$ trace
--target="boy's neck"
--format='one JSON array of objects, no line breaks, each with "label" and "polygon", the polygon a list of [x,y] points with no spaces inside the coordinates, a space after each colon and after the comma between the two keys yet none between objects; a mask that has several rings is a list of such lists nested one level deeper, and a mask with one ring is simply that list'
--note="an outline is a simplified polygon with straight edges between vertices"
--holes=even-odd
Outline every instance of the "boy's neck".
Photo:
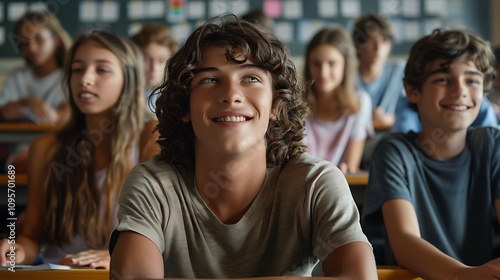
[{"label": "boy's neck", "polygon": [[459,155],[464,149],[466,145],[467,130],[463,130],[455,132],[447,131],[442,132],[444,133],[435,133],[436,128],[432,129],[424,129],[418,134],[418,138],[421,146],[424,151],[431,157],[435,159],[440,161],[444,161],[452,159]]},{"label": "boy's neck", "polygon": [[196,187],[203,198],[206,204],[222,223],[233,224],[239,221],[249,208],[262,187],[265,181],[267,169],[266,164],[265,146],[263,152],[258,151],[252,156],[244,156],[232,157],[230,160],[219,157],[204,157],[197,154],[195,170],[195,175]]},{"label": "boy's neck", "polygon": [[41,78],[46,76],[50,74],[59,68],[58,64],[55,58],[53,59],[49,59],[46,63],[42,63],[44,64],[38,66],[34,66],[33,69],[34,74],[37,78]]},{"label": "boy's neck", "polygon": [[359,69],[359,73],[360,77],[363,82],[370,83],[374,81],[378,78],[382,71],[383,65],[385,63],[371,63],[373,64],[368,64],[360,65],[358,69]]}]

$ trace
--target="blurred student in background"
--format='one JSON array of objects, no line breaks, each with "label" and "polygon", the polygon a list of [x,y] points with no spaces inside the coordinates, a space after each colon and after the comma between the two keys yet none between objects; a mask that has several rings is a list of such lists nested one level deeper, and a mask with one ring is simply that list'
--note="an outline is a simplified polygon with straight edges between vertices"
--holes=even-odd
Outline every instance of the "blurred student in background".
[{"label": "blurred student in background", "polygon": [[262,9],[255,9],[257,10],[252,10],[240,17],[244,20],[249,22],[254,23],[270,32],[273,32],[274,24],[274,20],[270,17],[266,15]]},{"label": "blurred student in background", "polygon": [[178,50],[178,43],[175,39],[171,37],[171,31],[169,26],[157,24],[145,24],[140,31],[131,37],[132,41],[137,44],[142,51],[144,56],[144,66],[146,78],[146,87],[147,107],[153,111],[155,102],[157,97],[150,100],[151,92],[163,82],[164,73],[167,60]]},{"label": "blurred student in background", "polygon": [[[12,71],[6,78],[0,94],[0,121],[8,122],[17,121],[24,121],[47,125],[62,124],[68,117],[69,108],[62,87],[62,69],[67,51],[71,45],[71,39],[57,18],[48,11],[27,13],[18,20],[14,28],[13,42],[25,61],[26,65]],[[7,165],[11,164],[15,166],[18,173],[26,173],[28,152],[29,146],[26,142],[8,146],[8,158],[4,159]]]},{"label": "blurred student in background", "polygon": [[63,64],[67,51],[71,45],[71,39],[56,17],[48,11],[28,13],[19,19],[14,28],[14,41],[17,47],[26,63],[23,67],[14,70],[7,76],[0,94],[0,118],[4,121],[29,121],[41,124],[54,124],[59,121],[63,121],[67,117],[68,107],[64,95],[61,81]]},{"label": "blurred student in background", "polygon": [[[34,264],[41,253],[44,262],[58,262],[62,264],[108,268],[110,257],[107,249],[109,236],[116,224],[117,200],[123,181],[128,172],[136,163],[151,159],[158,151],[155,143],[157,136],[153,132],[156,122],[146,121],[152,118],[145,107],[144,92],[143,58],[141,52],[134,44],[108,32],[96,31],[79,36],[70,51],[68,63],[65,67],[64,84],[69,90],[71,117],[66,125],[60,131],[43,135],[33,142],[29,157],[29,189],[25,225],[16,240],[16,264]],[[0,265],[6,265],[6,255],[11,245],[4,239],[0,244]]]},{"label": "blurred student in background", "polygon": [[357,56],[359,60],[357,86],[368,93],[371,97],[373,112],[373,123],[375,127],[391,127],[394,123],[396,106],[400,97],[404,96],[403,75],[405,64],[403,60],[388,60],[389,56],[391,52],[394,35],[391,25],[387,18],[382,15],[370,13],[356,20],[353,32],[353,40],[356,48]]},{"label": "blurred student in background", "polygon": [[359,168],[366,138],[373,133],[371,101],[369,96],[366,92],[357,89],[355,83],[357,66],[354,46],[348,34],[341,27],[323,29],[316,33],[308,45],[305,60],[305,79],[311,84],[309,98],[312,114],[306,120],[306,135],[303,141],[308,148],[308,152],[317,157],[327,160],[340,167],[343,172],[356,172]]}]

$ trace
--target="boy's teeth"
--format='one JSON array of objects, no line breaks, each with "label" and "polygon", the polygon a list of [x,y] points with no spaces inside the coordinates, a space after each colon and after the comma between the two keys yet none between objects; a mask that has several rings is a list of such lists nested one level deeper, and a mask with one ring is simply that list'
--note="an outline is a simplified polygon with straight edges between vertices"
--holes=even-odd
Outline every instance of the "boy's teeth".
[{"label": "boy's teeth", "polygon": [[243,122],[247,119],[245,117],[241,116],[223,116],[225,117],[220,117],[216,120],[219,122]]},{"label": "boy's teeth", "polygon": [[457,105],[453,106],[449,106],[449,109],[456,110],[466,110],[467,108],[467,106],[463,105]]}]

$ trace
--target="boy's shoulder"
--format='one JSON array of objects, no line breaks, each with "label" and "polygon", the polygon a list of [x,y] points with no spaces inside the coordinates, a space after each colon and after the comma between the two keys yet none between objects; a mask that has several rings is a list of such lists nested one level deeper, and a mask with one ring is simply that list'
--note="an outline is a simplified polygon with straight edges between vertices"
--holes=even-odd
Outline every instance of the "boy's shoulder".
[{"label": "boy's shoulder", "polygon": [[302,176],[307,179],[314,174],[318,174],[327,172],[330,172],[342,174],[342,173],[334,164],[330,162],[313,156],[307,153],[304,153],[300,155],[289,160],[282,169],[280,173],[288,174],[292,176],[298,175]]},{"label": "boy's shoulder", "polygon": [[469,146],[472,150],[483,149],[487,147],[492,147],[496,145],[500,145],[500,127],[476,127],[468,129],[467,138],[467,142]]}]

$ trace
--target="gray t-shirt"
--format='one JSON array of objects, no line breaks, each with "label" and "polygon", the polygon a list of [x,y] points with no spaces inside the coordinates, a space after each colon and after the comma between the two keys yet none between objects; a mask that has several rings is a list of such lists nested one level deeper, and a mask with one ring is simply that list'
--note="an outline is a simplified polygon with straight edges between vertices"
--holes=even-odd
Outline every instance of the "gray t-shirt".
[{"label": "gray t-shirt", "polygon": [[[383,203],[392,199],[404,199],[412,203],[416,212],[421,236],[446,254],[468,265],[480,265],[492,259],[492,226],[494,201],[500,197],[500,130],[491,127],[471,129],[467,134],[466,147],[461,154],[451,160],[439,161],[429,157],[420,146],[427,145],[432,149],[432,140],[421,143],[413,132],[404,135],[394,134],[381,141],[375,150],[370,171],[369,183],[366,192],[363,216],[365,222],[372,225],[383,225],[381,209]],[[394,261],[390,247],[386,246],[386,254],[389,264]],[[390,244],[386,239],[386,245]]]},{"label": "gray t-shirt", "polygon": [[53,108],[57,108],[67,101],[62,86],[62,70],[59,69],[42,78],[36,78],[31,68],[27,67],[23,67],[14,70],[7,76],[2,90],[0,94],[0,107],[4,107],[7,103],[17,101],[29,97],[35,97],[42,101],[43,101]]},{"label": "gray t-shirt", "polygon": [[[193,278],[226,278],[289,275],[310,275],[318,260],[323,261],[329,254],[342,245],[355,241],[368,242],[360,227],[358,212],[344,175],[333,164],[305,155],[292,159],[282,168],[268,168],[264,185],[243,217],[236,224],[222,224],[205,204],[194,183],[194,171],[174,167],[168,163],[155,159],[137,166],[131,171],[124,184],[119,201],[118,231],[134,231],[150,239],[159,248],[164,260],[164,277]],[[212,189],[206,191],[217,192],[217,186]]]}]

